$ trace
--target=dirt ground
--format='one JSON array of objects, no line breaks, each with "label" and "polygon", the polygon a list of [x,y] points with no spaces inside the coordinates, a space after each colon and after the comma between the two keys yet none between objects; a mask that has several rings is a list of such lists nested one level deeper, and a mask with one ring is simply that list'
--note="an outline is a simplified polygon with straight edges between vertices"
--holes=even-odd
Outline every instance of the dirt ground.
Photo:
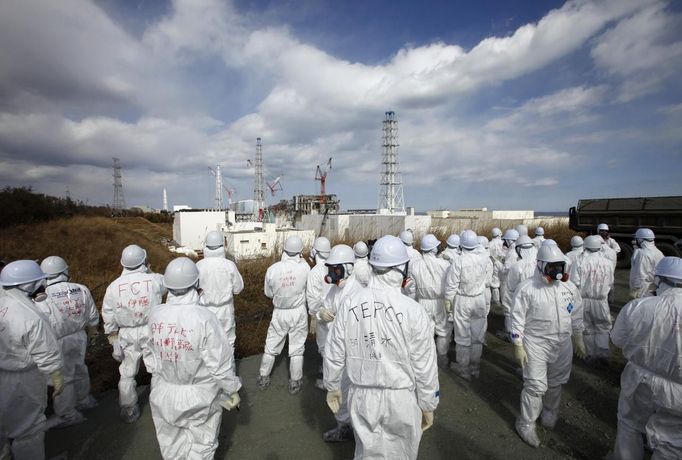
[{"label": "dirt ground", "polygon": [[[620,373],[624,365],[622,354],[612,349],[612,365],[608,368],[590,368],[575,359],[570,382],[564,388],[559,422],[553,431],[538,427],[542,445],[535,450],[523,443],[514,431],[514,421],[517,414],[522,381],[517,372],[510,346],[493,335],[502,326],[502,316],[492,313],[489,318],[488,343],[484,351],[480,380],[465,382],[449,371],[440,371],[441,402],[436,414],[434,427],[425,433],[420,444],[420,459],[507,459],[511,458],[532,459],[602,459],[612,448],[616,432],[616,414]],[[354,443],[326,444],[321,440],[322,432],[334,426],[334,420],[326,406],[323,392],[313,387],[320,361],[314,342],[309,340],[306,345],[303,392],[296,396],[287,395],[287,359],[279,357],[274,371],[272,387],[261,393],[255,385],[260,355],[239,359],[238,370],[243,382],[242,405],[240,412],[224,413],[217,458],[272,459],[339,459],[352,457]],[[140,387],[143,417],[133,425],[123,424],[118,418],[116,390],[97,393],[101,405],[87,414],[89,421],[79,426],[48,432],[46,439],[48,457],[82,459],[98,458],[125,459],[143,459],[160,458],[149,407],[146,402],[148,388]],[[626,300],[628,272],[619,270],[617,274],[616,296],[612,309],[615,316]]]}]

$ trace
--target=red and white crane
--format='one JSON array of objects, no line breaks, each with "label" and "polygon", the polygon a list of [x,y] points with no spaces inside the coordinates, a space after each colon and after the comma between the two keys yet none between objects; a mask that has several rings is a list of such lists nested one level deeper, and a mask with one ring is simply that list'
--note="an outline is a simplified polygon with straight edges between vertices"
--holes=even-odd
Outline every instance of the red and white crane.
[{"label": "red and white crane", "polygon": [[322,167],[318,164],[317,166],[315,178],[316,181],[320,181],[320,200],[321,204],[326,204],[326,182],[327,176],[332,167],[332,158],[330,157],[326,163]]}]

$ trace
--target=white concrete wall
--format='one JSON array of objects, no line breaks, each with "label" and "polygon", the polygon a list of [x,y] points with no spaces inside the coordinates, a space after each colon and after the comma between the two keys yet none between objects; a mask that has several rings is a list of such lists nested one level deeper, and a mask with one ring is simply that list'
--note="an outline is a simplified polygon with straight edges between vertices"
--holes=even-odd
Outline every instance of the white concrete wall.
[{"label": "white concrete wall", "polygon": [[203,249],[205,238],[208,231],[215,230],[220,230],[225,224],[225,211],[206,211],[202,212],[177,212],[174,214],[173,231],[173,238],[180,246],[190,248],[194,250],[199,250]]},{"label": "white concrete wall", "polygon": [[296,235],[300,237],[304,244],[304,248],[308,248],[312,246],[315,236],[312,230],[305,231],[293,229],[277,229],[275,224],[265,223],[262,231],[247,230],[243,231],[234,231],[226,232],[226,250],[238,260],[243,259],[269,256],[275,254],[280,254],[283,248],[284,242],[290,235]]},{"label": "white concrete wall", "polygon": [[492,219],[506,220],[511,219],[534,219],[534,211],[530,210],[499,210],[495,211],[492,211]]},{"label": "white concrete wall", "polygon": [[[350,215],[343,214],[328,215],[323,235],[334,241],[345,240],[356,241],[360,239],[374,239],[388,234],[397,235],[403,230],[410,228],[418,235],[426,234],[431,225],[431,216],[395,215],[361,214]],[[303,215],[296,228],[309,230],[319,233],[323,215]]]}]

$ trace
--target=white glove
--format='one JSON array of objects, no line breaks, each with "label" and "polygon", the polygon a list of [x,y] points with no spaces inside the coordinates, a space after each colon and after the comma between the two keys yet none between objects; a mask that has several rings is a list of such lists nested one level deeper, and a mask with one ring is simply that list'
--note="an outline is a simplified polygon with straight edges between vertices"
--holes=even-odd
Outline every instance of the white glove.
[{"label": "white glove", "polygon": [[54,391],[53,392],[53,396],[57,396],[63,391],[64,387],[64,378],[62,372],[58,370],[50,374],[50,377]]},{"label": "white glove", "polygon": [[334,415],[339,411],[342,401],[342,394],[340,388],[339,390],[329,391],[326,397],[327,404],[331,410]]},{"label": "white glove", "polygon": [[448,314],[452,312],[452,304],[451,300],[447,299],[445,299],[445,310]]},{"label": "white glove", "polygon": [[309,334],[314,335],[316,334],[316,329],[317,319],[315,315],[311,315],[310,317],[309,326]]},{"label": "white glove", "polygon": [[514,356],[517,361],[523,369],[528,362],[527,354],[523,345],[520,341],[519,343],[514,343]]},{"label": "white glove", "polygon": [[631,299],[636,299],[640,297],[640,289],[631,289],[629,294]]},{"label": "white glove", "polygon": [[575,333],[571,338],[572,340],[574,352],[577,357],[583,360],[587,355],[586,347],[583,338],[582,333]]},{"label": "white glove", "polygon": [[118,331],[116,331],[111,333],[107,336],[107,337],[109,344],[113,346],[115,344],[113,343],[118,341]]},{"label": "white glove", "polygon": [[228,396],[229,397],[225,399],[221,400],[219,404],[225,409],[229,411],[235,408],[239,408],[240,400],[241,402],[240,398],[239,393],[235,392]]},{"label": "white glove", "polygon": [[319,315],[321,320],[326,322],[330,322],[334,321],[335,317],[335,315],[328,309],[324,307],[322,307],[321,309],[320,307]]},{"label": "white glove", "polygon": [[426,431],[428,429],[433,425],[434,417],[434,412],[428,412],[422,411],[422,417],[421,426],[422,432]]}]

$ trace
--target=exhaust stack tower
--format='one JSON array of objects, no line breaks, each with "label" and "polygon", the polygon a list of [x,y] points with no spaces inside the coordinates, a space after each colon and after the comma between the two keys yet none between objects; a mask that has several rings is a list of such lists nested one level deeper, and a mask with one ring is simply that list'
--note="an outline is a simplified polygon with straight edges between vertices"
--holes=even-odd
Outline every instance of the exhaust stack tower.
[{"label": "exhaust stack tower", "polygon": [[402,180],[402,176],[400,169],[398,155],[398,124],[395,112],[387,111],[383,123],[383,141],[382,168],[380,178],[379,210],[386,210],[391,214],[404,214],[405,210]]}]

